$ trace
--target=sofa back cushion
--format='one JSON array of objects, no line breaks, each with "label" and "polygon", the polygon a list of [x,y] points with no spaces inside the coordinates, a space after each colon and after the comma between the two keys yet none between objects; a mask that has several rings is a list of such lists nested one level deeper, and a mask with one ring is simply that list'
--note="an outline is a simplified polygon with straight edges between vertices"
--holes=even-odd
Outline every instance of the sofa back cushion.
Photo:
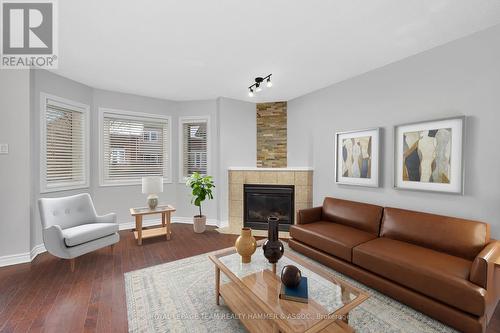
[{"label": "sofa back cushion", "polygon": [[322,220],[338,223],[371,233],[378,236],[383,211],[383,207],[370,204],[327,197],[326,197],[323,204],[322,216]]},{"label": "sofa back cushion", "polygon": [[473,260],[476,256],[490,240],[490,232],[488,224],[480,222],[438,215],[393,208],[385,208],[380,232],[380,236],[411,243],[471,260]]}]

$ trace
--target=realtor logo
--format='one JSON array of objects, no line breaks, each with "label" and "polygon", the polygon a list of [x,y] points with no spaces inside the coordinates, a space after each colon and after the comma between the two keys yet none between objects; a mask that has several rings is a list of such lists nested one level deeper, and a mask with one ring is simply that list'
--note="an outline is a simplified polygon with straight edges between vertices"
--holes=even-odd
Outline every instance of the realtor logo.
[{"label": "realtor logo", "polygon": [[56,52],[57,48],[56,31],[56,10],[56,4],[54,0],[24,2],[12,0],[1,0],[2,31],[1,36],[2,40],[1,65],[2,68],[28,68],[32,66],[44,68],[57,68],[57,57]]}]

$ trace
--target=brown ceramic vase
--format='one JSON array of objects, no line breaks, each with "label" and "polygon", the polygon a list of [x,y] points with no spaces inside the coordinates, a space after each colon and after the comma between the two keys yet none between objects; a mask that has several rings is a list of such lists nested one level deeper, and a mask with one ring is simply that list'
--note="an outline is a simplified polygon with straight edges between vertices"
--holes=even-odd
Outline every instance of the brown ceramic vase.
[{"label": "brown ceramic vase", "polygon": [[236,239],[235,246],[236,250],[241,256],[242,263],[250,263],[252,254],[256,251],[257,244],[255,239],[251,233],[251,228],[244,227],[241,231],[241,235]]}]

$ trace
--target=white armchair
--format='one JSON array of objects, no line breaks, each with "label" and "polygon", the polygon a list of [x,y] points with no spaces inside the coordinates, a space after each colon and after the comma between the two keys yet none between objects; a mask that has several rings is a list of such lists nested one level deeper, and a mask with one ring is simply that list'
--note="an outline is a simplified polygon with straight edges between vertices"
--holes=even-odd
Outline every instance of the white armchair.
[{"label": "white armchair", "polygon": [[57,257],[71,260],[71,270],[74,271],[74,258],[101,248],[108,246],[112,246],[119,241],[118,226],[116,222],[116,214],[112,213],[98,217],[89,194],[81,194],[72,196],[59,198],[43,198],[38,200],[43,232],[43,236],[45,247],[49,253]]}]

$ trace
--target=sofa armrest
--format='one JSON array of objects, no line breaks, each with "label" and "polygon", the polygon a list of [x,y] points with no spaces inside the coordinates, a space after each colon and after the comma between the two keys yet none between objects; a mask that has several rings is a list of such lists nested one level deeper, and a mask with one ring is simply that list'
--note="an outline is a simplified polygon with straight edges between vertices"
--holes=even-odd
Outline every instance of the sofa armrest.
[{"label": "sofa armrest", "polygon": [[322,207],[315,207],[313,208],[303,209],[298,211],[297,214],[297,219],[296,224],[306,224],[314,222],[320,221],[322,216]]},{"label": "sofa armrest", "polygon": [[111,213],[104,215],[100,216],[96,216],[96,223],[115,223],[117,222],[116,215],[115,213]]},{"label": "sofa armrest", "polygon": [[493,288],[494,278],[494,273],[497,265],[500,267],[500,241],[494,240],[487,244],[485,248],[477,255],[472,264],[469,279],[471,282],[476,284],[488,290],[489,289]]}]

